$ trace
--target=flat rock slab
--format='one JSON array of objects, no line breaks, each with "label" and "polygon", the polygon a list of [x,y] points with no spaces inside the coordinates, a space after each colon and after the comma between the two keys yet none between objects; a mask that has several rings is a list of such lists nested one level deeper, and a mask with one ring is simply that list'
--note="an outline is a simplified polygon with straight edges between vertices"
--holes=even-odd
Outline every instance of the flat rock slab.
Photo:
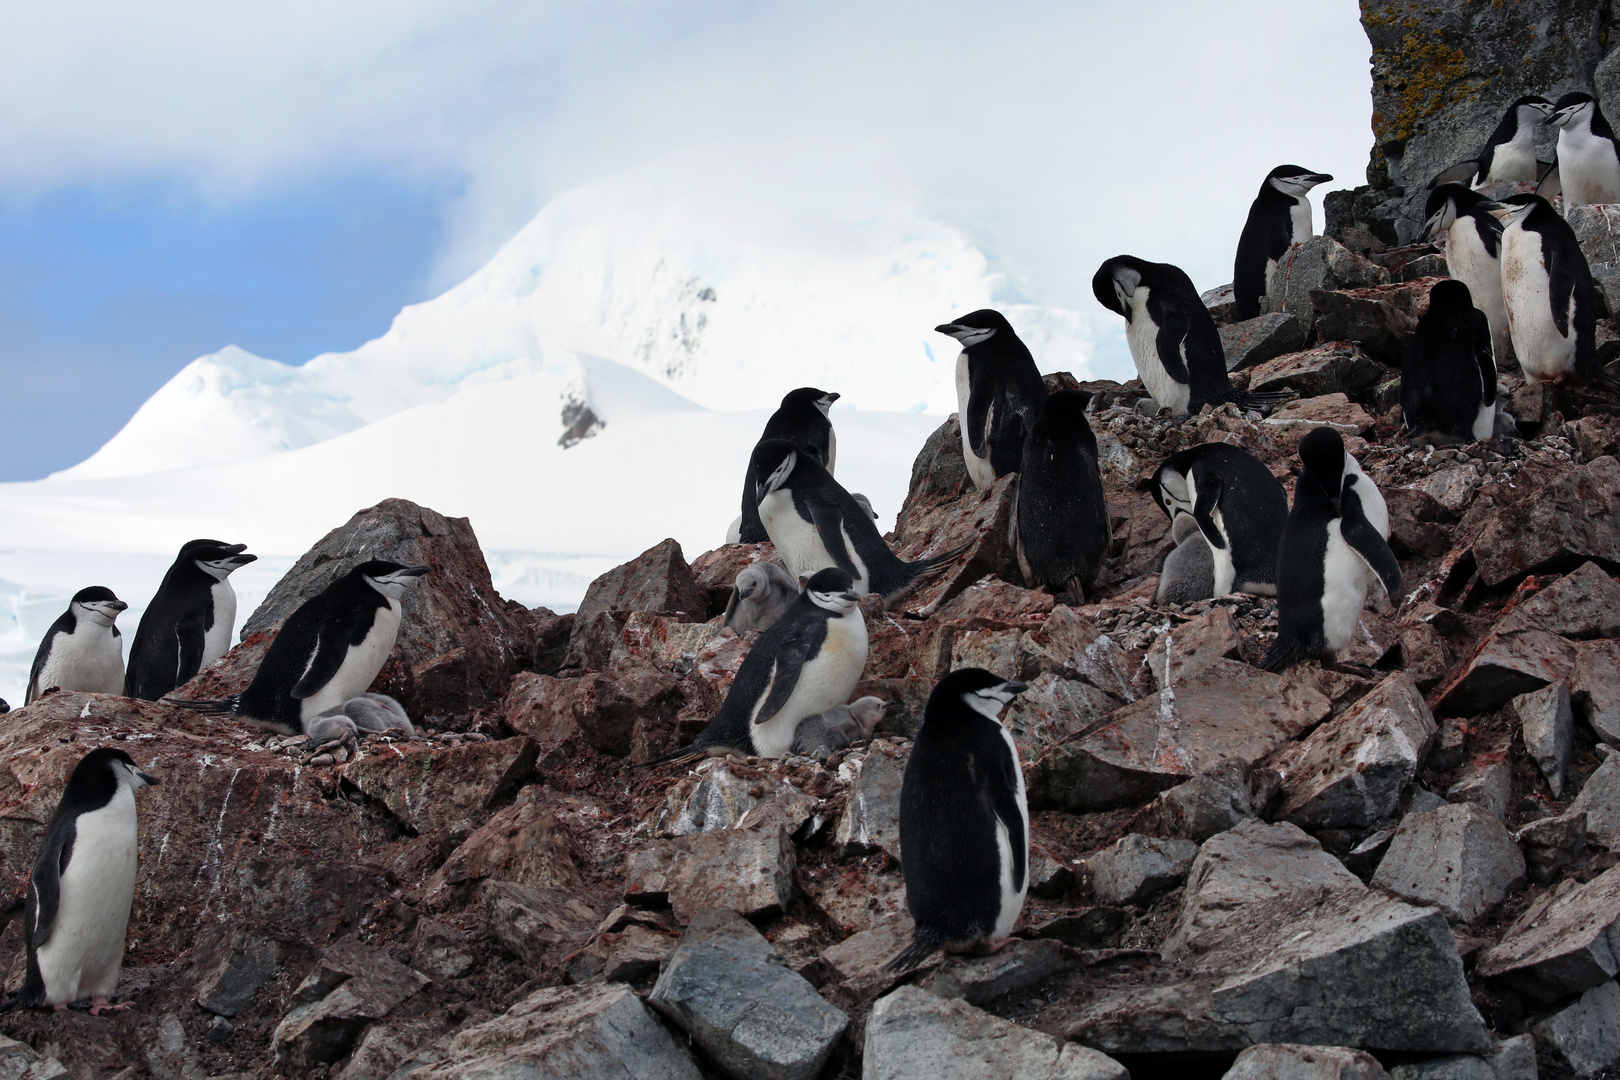
[{"label": "flat rock slab", "polygon": [[1149,648],[1145,661],[1152,672],[1157,686],[1161,689],[1177,680],[1183,680],[1212,665],[1218,659],[1239,659],[1239,639],[1237,627],[1230,610],[1224,607],[1216,607],[1207,613],[1160,635]]},{"label": "flat rock slab", "polygon": [[1443,916],[1433,908],[1419,908],[1364,888],[1321,891],[1312,898],[1294,893],[1246,906],[1223,926],[1205,933],[1185,981],[1149,989],[1127,988],[1105,992],[1084,1006],[1066,1034],[1110,1053],[1168,1053],[1239,1050],[1260,1043],[1310,1043],[1418,1053],[1487,1052],[1491,1045],[1489,1035],[1473,1005],[1453,936]]},{"label": "flat rock slab", "polygon": [[712,1061],[730,1075],[767,1080],[808,1080],[817,1075],[849,1022],[846,1014],[826,1003],[806,980],[783,965],[769,942],[751,925],[730,910],[708,909],[697,914],[660,975],[648,1001],[690,1035]]},{"label": "flat rock slab", "polygon": [[1288,1044],[1263,1044],[1243,1050],[1224,1075],[1222,1080],[1389,1080],[1389,1074],[1376,1059],[1366,1052],[1349,1048]]},{"label": "flat rock slab", "polygon": [[1198,843],[1185,839],[1152,837],[1132,832],[1091,857],[1092,887],[1096,902],[1106,905],[1141,904],[1179,884],[1187,875],[1199,851]]},{"label": "flat rock slab", "polygon": [[725,907],[751,917],[764,917],[781,913],[791,898],[796,852],[784,827],[759,830],[720,830],[679,838],[631,853],[625,862],[624,899],[641,905],[669,904],[682,925],[704,908]]},{"label": "flat rock slab", "polygon": [[1620,568],[1620,514],[1595,512],[1598,508],[1620,506],[1620,463],[1612,457],[1602,457],[1541,488],[1535,496],[1498,509],[1473,545],[1481,581],[1494,588],[1529,573],[1570,569],[1591,558],[1609,569]]},{"label": "flat rock slab", "polygon": [[835,841],[847,857],[883,850],[898,861],[901,857],[899,825],[900,792],[909,751],[887,740],[874,741],[861,761],[859,774],[851,786],[849,798],[835,832]]},{"label": "flat rock slab", "polygon": [[[896,553],[905,562],[931,558],[960,547],[965,549],[949,564],[922,577],[894,598],[890,610],[912,617],[928,618],[969,585],[991,574],[1006,580],[1020,580],[1009,528],[1016,494],[1015,476],[1000,477],[986,492],[973,491],[971,484],[956,498],[932,506],[914,505],[910,494],[904,512],[906,519]],[[959,461],[961,452],[959,440],[955,451]]]},{"label": "flat rock slab", "polygon": [[1566,769],[1574,751],[1574,722],[1568,685],[1559,682],[1512,700],[1512,707],[1519,720],[1525,749],[1545,778],[1554,797],[1562,797]]},{"label": "flat rock slab", "polygon": [[1228,371],[1252,366],[1300,349],[1305,345],[1307,335],[1305,324],[1292,315],[1278,313],[1261,315],[1255,318],[1222,326],[1219,331]]},{"label": "flat rock slab", "polygon": [[560,953],[564,954],[584,945],[600,914],[586,905],[570,890],[538,888],[507,881],[485,880],[480,889],[486,925],[491,936],[513,954],[532,966],[539,967]]},{"label": "flat rock slab", "polygon": [[1234,828],[1241,822],[1256,815],[1253,791],[1244,762],[1228,759],[1218,763],[1215,767],[1160,794],[1131,821],[1130,828],[1153,836],[1180,837],[1200,842]]},{"label": "flat rock slab", "polygon": [[1121,699],[1079,679],[1049,673],[1038,676],[1028,683],[1029,689],[1018,696],[1004,714],[1003,723],[1013,738],[1022,763],[1035,761],[1044,751],[1113,714],[1121,707]]},{"label": "flat rock slab", "polygon": [[1218,660],[1186,679],[1114,713],[1103,727],[1049,749],[1036,761],[1030,783],[1031,806],[1084,812],[1138,803],[1229,758],[1254,761],[1328,716],[1332,703],[1313,689],[1235,661]]},{"label": "flat rock slab", "polygon": [[746,818],[750,826],[768,816],[763,809],[768,806],[793,832],[814,814],[819,803],[787,780],[765,769],[724,759],[709,759],[699,762],[690,772],[678,779],[671,788],[663,806],[652,818],[653,833],[666,838],[735,827]]},{"label": "flat rock slab", "polygon": [[1361,890],[1363,883],[1336,858],[1322,849],[1319,842],[1296,826],[1285,822],[1271,825],[1253,818],[1205,842],[1191,866],[1178,919],[1162,949],[1168,958],[1194,947],[1203,935],[1225,924],[1246,906],[1290,893],[1328,889]]},{"label": "flat rock slab", "polygon": [[1540,1001],[1552,1001],[1586,991],[1613,978],[1620,966],[1620,867],[1611,868],[1588,883],[1559,888],[1531,906],[1509,929],[1498,944],[1480,956],[1475,968],[1482,977],[1504,980],[1523,993]]},{"label": "flat rock slab", "polygon": [[975,1005],[984,1005],[1008,993],[1035,985],[1069,967],[1070,961],[1062,944],[1056,940],[1045,939],[1032,941],[1013,940],[993,954],[982,957],[947,957],[941,965],[918,982],[920,987],[942,998],[959,998]]},{"label": "flat rock slab", "polygon": [[881,921],[871,928],[857,932],[822,951],[821,958],[833,971],[847,992],[858,998],[884,992],[910,973],[889,973],[884,966],[910,944],[915,926],[909,915],[903,912]]},{"label": "flat rock slab", "polygon": [[1265,422],[1268,427],[1279,429],[1291,441],[1301,440],[1312,428],[1324,426],[1329,427],[1344,435],[1362,435],[1375,426],[1377,419],[1343,393],[1333,393],[1291,401],[1266,417]]},{"label": "flat rock slab", "polygon": [[1516,605],[1505,615],[1498,626],[1499,630],[1536,628],[1574,639],[1607,638],[1620,637],[1620,586],[1597,563],[1589,561]]},{"label": "flat rock slab", "polygon": [[1130,1074],[1122,1065],[1101,1053],[1003,1020],[960,1000],[943,999],[914,986],[904,986],[876,1002],[867,1024],[861,1080],[915,1080],[920,1077],[949,1077],[953,1080],[1128,1080]]},{"label": "flat rock slab", "polygon": [[306,996],[319,995],[319,999],[296,1007],[278,1024],[272,1039],[276,1063],[286,1070],[306,1070],[344,1056],[367,1023],[385,1017],[397,1006],[431,981],[381,951],[350,940],[329,947],[299,990]]},{"label": "flat rock slab", "polygon": [[1264,301],[1264,312],[1285,312],[1296,315],[1308,326],[1315,325],[1316,313],[1310,294],[1316,290],[1359,289],[1387,283],[1391,277],[1386,269],[1355,253],[1330,237],[1318,235],[1289,248],[1281,258]]},{"label": "flat rock slab", "polygon": [[1387,678],[1341,716],[1321,726],[1302,742],[1285,748],[1269,761],[1283,775],[1283,802],[1276,816],[1306,829],[1372,826],[1394,815],[1403,792],[1414,777],[1438,731],[1433,715],[1409,675],[1398,673]]},{"label": "flat rock slab", "polygon": [[1568,813],[1584,813],[1586,820],[1586,837],[1591,841],[1609,850],[1620,848],[1620,755],[1611,755],[1587,780],[1580,793],[1568,808]]},{"label": "flat rock slab", "polygon": [[498,798],[520,786],[532,771],[537,749],[528,738],[517,738],[442,747],[387,747],[369,752],[339,768],[342,775],[369,797],[383,804],[401,823],[418,832],[443,831],[468,835],[488,818],[490,805]]},{"label": "flat rock slab", "polygon": [[458,1033],[449,1042],[442,1060],[410,1073],[413,1080],[511,1080],[518,1077],[589,1077],[604,1080],[701,1080],[702,1075],[686,1050],[682,1049],[629,988],[621,983],[556,988],[538,990],[498,1017]]},{"label": "flat rock slab", "polygon": [[1578,999],[1536,1025],[1532,1031],[1540,1042],[1548,1046],[1580,1076],[1591,1076],[1620,1060],[1620,986],[1611,980],[1587,991]]},{"label": "flat rock slab", "polygon": [[1453,804],[1429,812],[1409,813],[1403,820],[1370,883],[1406,899],[1439,907],[1449,918],[1471,923],[1477,921],[1514,891],[1526,885],[1526,865],[1519,847],[1497,817],[1473,804]]},{"label": "flat rock slab", "polygon": [[1572,702],[1579,714],[1597,733],[1602,740],[1612,746],[1620,744],[1620,641],[1605,640],[1587,643],[1582,648],[1570,677]]},{"label": "flat rock slab", "polygon": [[1306,399],[1334,393],[1348,393],[1373,385],[1385,372],[1385,367],[1355,345],[1339,342],[1278,357],[1251,369],[1250,387],[1254,392],[1296,391]]},{"label": "flat rock slab", "polygon": [[1388,363],[1399,365],[1418,321],[1427,310],[1429,291],[1439,278],[1420,279],[1364,288],[1312,290],[1310,300],[1317,313],[1317,328],[1322,341],[1356,341],[1372,355]]},{"label": "flat rock slab", "polygon": [[1434,695],[1436,711],[1442,716],[1474,715],[1496,709],[1516,696],[1535,691],[1552,682],[1570,680],[1581,650],[1579,646],[1558,635],[1534,628],[1494,631],[1482,641],[1460,672],[1445,683]]}]

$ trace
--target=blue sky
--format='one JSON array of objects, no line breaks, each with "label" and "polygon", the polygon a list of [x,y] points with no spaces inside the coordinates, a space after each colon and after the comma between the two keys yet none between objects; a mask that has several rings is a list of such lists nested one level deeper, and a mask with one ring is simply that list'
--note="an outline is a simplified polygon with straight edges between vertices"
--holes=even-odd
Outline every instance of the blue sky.
[{"label": "blue sky", "polygon": [[205,1],[0,3],[0,344],[0,384],[11,407],[0,430],[0,480],[32,479],[84,459],[184,363],[229,344],[293,364],[376,337],[402,305],[430,297],[473,270],[554,193],[690,145],[800,140],[857,147],[931,212],[968,230],[1036,300],[1092,312],[1088,279],[1100,260],[1121,250],[1183,264],[1202,288],[1228,280],[1230,247],[1260,176],[1283,160],[1334,173],[1345,187],[1360,182],[1370,140],[1366,42],[1352,0],[1117,3],[919,4],[513,0],[357,0],[252,6]]}]

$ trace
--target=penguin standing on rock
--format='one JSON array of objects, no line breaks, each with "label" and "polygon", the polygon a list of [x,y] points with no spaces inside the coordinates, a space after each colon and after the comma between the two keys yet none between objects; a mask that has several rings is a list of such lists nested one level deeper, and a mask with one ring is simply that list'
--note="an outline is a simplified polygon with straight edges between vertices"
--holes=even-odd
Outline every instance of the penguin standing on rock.
[{"label": "penguin standing on rock", "polygon": [[228,545],[216,540],[200,539],[185,543],[142,618],[134,638],[124,681],[124,695],[146,700],[158,700],[221,658],[229,649],[236,617],[236,596],[228,578],[237,569],[256,560],[256,556],[245,553],[245,544]]},{"label": "penguin standing on rock", "polygon": [[1401,368],[1400,398],[1408,439],[1415,444],[1446,446],[1488,439],[1494,435],[1496,419],[1497,376],[1487,316],[1473,305],[1468,286],[1459,280],[1444,280],[1430,290],[1428,309],[1418,322]]},{"label": "penguin standing on rock", "polygon": [[1093,582],[1111,539],[1110,521],[1099,470],[1097,441],[1085,414],[1091,395],[1078,389],[1050,394],[1025,439],[1014,509],[1013,532],[1019,566],[1030,589],[1044,585],[1056,592],[1067,592],[1078,602],[1084,601],[1084,590]]},{"label": "penguin standing on rock", "polygon": [[1313,430],[1300,442],[1299,453],[1302,467],[1279,550],[1277,586],[1278,637],[1260,663],[1264,670],[1277,671],[1311,657],[1330,658],[1351,643],[1373,577],[1381,581],[1391,599],[1400,595],[1402,574],[1388,543],[1388,510],[1379,491],[1346,450],[1337,431],[1324,427]]},{"label": "penguin standing on rock", "polygon": [[[1270,596],[1277,593],[1277,553],[1288,515],[1288,498],[1282,486],[1260,460],[1242,448],[1227,443],[1206,443],[1180,451],[1167,458],[1154,475],[1152,495],[1171,521],[1173,538],[1181,545],[1197,543],[1196,532],[1209,549],[1212,570],[1209,579],[1211,591],[1194,600],[1237,592]],[[1203,561],[1194,550],[1167,562],[1160,582],[1161,602],[1182,602],[1192,580],[1203,581]]]},{"label": "penguin standing on rock", "polygon": [[34,658],[24,704],[31,703],[47,690],[54,688],[76,692],[118,694],[123,690],[124,672],[121,634],[115,624],[117,616],[129,607],[108,588],[97,586],[84,589],[75,594],[66,610],[47,631]]},{"label": "penguin standing on rock", "polygon": [[[395,644],[404,592],[430,569],[424,566],[406,566],[386,560],[367,560],[349,571],[293,612],[272,641],[250,685],[243,692],[220,701],[173,701],[178,705],[209,713],[237,715],[285,734],[305,734],[312,745],[336,741],[353,749],[358,740],[359,722],[344,710],[348,703],[363,696],[385,664]],[[356,709],[362,717],[372,717],[374,710]]]},{"label": "penguin standing on rock", "polygon": [[1598,363],[1596,345],[1597,297],[1590,269],[1571,226],[1544,199],[1535,195],[1515,195],[1503,201],[1502,289],[1514,350],[1528,383],[1561,383],[1573,375],[1592,383],[1620,390],[1620,379],[1606,373]]},{"label": "penguin standing on rock", "polygon": [[1002,314],[992,309],[980,309],[934,329],[957,340],[963,346],[957,362],[956,379],[961,437],[968,472],[977,490],[987,490],[998,478],[1017,471],[1025,434],[1034,422],[1048,393],[1031,353]]},{"label": "penguin standing on rock", "polygon": [[1007,704],[1028,688],[977,667],[948,673],[934,688],[903,775],[899,819],[902,869],[908,909],[915,923],[912,943],[885,966],[890,972],[914,968],[940,948],[963,951],[986,945],[993,951],[1007,940],[1023,908],[1028,885],[1028,807],[1016,744],[998,717]]},{"label": "penguin standing on rock", "polygon": [[1557,144],[1558,181],[1566,208],[1585,204],[1620,202],[1620,149],[1615,134],[1592,95],[1578,92],[1565,95],[1558,100],[1546,122],[1560,129]]},{"label": "penguin standing on rock", "polygon": [[1316,186],[1334,179],[1331,175],[1312,172],[1296,165],[1281,165],[1269,172],[1251,206],[1238,244],[1234,267],[1234,319],[1241,321],[1257,317],[1271,285],[1280,260],[1292,245],[1304,242],[1314,235],[1311,204],[1307,193]]},{"label": "penguin standing on rock", "polygon": [[[836,436],[828,415],[831,407],[842,395],[805,386],[789,392],[767,422],[758,443],[778,439],[787,440],[803,452],[816,458],[832,475],[836,470]],[[758,478],[750,471],[746,477],[741,503],[742,515],[728,539],[729,543],[761,543],[769,539],[758,515],[755,488]]]},{"label": "penguin standing on rock", "polygon": [[1501,261],[1502,224],[1494,214],[1501,209],[1500,204],[1487,200],[1462,184],[1445,184],[1435,189],[1428,198],[1426,206],[1427,219],[1421,239],[1446,236],[1445,253],[1449,275],[1467,286],[1472,303],[1487,316],[1495,355],[1504,356],[1510,345],[1509,327],[1503,297]]},{"label": "penguin standing on rock", "polygon": [[801,720],[846,703],[864,671],[868,649],[867,631],[850,574],[832,566],[813,575],[795,604],[762,636],[746,656],[716,716],[690,745],[648,764],[653,766],[727,752],[773,758],[785,757],[792,748]]},{"label": "penguin standing on rock", "polygon": [[949,562],[961,553],[961,548],[930,558],[907,563],[898,558],[879,534],[873,521],[848,493],[811,455],[805,454],[784,439],[760,443],[750,468],[759,476],[758,503],[760,517],[789,574],[802,578],[828,567],[838,567],[849,573],[856,593],[876,592],[889,597],[912,584],[920,576]]},{"label": "penguin standing on rock", "polygon": [[1132,357],[1144,385],[1157,403],[1178,415],[1201,410],[1204,404],[1235,403],[1245,409],[1267,408],[1289,399],[1290,393],[1249,393],[1237,391],[1231,384],[1218,331],[1211,316],[1186,273],[1172,264],[1152,263],[1126,254],[1105,261],[1093,277],[1094,295],[1103,306],[1128,320],[1127,337]]},{"label": "penguin standing on rock", "polygon": [[1494,182],[1538,182],[1551,166],[1538,160],[1535,151],[1535,132],[1553,110],[1553,104],[1541,95],[1525,95],[1511,103],[1475,158],[1461,162],[1437,174],[1427,186],[1431,191],[1450,183],[1470,185],[1475,189]]},{"label": "penguin standing on rock", "polygon": [[108,1005],[120,975],[137,868],[137,814],[135,790],[160,781],[140,769],[123,749],[101,748],[89,751],[74,767],[44,836],[26,891],[23,926],[27,953],[26,977],[15,1004],[64,1010],[74,1002],[88,996],[91,1014],[129,1008],[128,1003]]}]

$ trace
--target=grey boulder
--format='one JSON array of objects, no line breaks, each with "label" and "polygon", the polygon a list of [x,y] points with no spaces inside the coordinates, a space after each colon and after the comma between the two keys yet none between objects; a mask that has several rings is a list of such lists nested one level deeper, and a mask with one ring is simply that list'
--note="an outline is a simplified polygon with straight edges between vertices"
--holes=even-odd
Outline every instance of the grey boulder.
[{"label": "grey boulder", "polygon": [[1198,844],[1189,840],[1173,838],[1157,838],[1131,833],[1090,858],[1094,896],[1097,903],[1108,905],[1141,904],[1174,887],[1185,878],[1199,850]]},{"label": "grey boulder", "polygon": [[1290,1044],[1263,1044],[1244,1049],[1224,1075],[1222,1080],[1389,1080],[1389,1074],[1376,1059],[1364,1051],[1342,1047]]},{"label": "grey boulder", "polygon": [[1525,860],[1519,846],[1498,819],[1474,804],[1452,804],[1439,809],[1405,816],[1370,884],[1416,902],[1436,905],[1450,918],[1471,923],[1477,921],[1515,890],[1523,888],[1526,882]]}]

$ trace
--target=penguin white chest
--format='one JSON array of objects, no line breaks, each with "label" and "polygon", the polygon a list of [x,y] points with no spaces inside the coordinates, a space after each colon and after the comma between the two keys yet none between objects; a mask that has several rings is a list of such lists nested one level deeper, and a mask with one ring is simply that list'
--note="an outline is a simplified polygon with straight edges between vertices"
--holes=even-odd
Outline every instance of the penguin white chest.
[{"label": "penguin white chest", "polygon": [[[968,423],[968,406],[972,390],[968,350],[963,349],[959,355],[956,370],[956,384],[959,408],[958,413],[959,426],[965,462],[969,476],[977,489],[986,490],[995,483],[994,469],[989,460],[989,441],[985,440],[986,454],[982,458],[974,451]],[[994,402],[984,420],[986,431],[990,430],[994,419]]]},{"label": "penguin white chest", "polygon": [[1540,235],[1524,230],[1516,222],[1504,231],[1502,251],[1502,287],[1509,329],[1515,352],[1528,381],[1535,383],[1559,379],[1573,370],[1576,343],[1573,324],[1573,293],[1566,322],[1567,334],[1560,333],[1552,317],[1549,275],[1543,262]]},{"label": "penguin white chest", "polygon": [[[1160,360],[1158,338],[1159,329],[1147,312],[1149,288],[1139,285],[1131,296],[1127,338],[1133,360],[1146,389],[1161,407],[1169,407],[1175,415],[1185,413],[1190,399],[1190,385],[1177,382],[1165,368]],[[1184,341],[1177,346],[1181,349],[1182,364],[1186,363]]]},{"label": "penguin white chest", "polygon": [[1560,181],[1566,206],[1620,201],[1620,158],[1616,158],[1615,143],[1587,132],[1566,130],[1559,132],[1558,155]]},{"label": "penguin white chest", "polygon": [[790,491],[780,488],[767,494],[758,504],[760,519],[788,572],[796,577],[806,577],[820,570],[836,565],[815,525],[801,516],[794,504]]},{"label": "penguin white chest", "polygon": [[1022,822],[1024,876],[1021,881],[1015,882],[1015,855],[1009,828],[997,818],[996,834],[1000,871],[1000,904],[992,940],[1002,940],[1010,935],[1024,906],[1029,882],[1028,862],[1029,815],[1023,776],[1015,743],[1010,733],[1002,725],[1000,734],[1006,743],[1014,765],[1016,803]]},{"label": "penguin white chest", "polygon": [[1299,244],[1312,238],[1314,234],[1312,204],[1308,198],[1296,195],[1294,204],[1290,209],[1290,222],[1292,231],[1291,244]]},{"label": "penguin white chest", "polygon": [[864,670],[868,651],[867,631],[863,618],[857,609],[844,617],[828,620],[826,637],[817,655],[802,666],[797,683],[783,707],[766,722],[752,724],[750,736],[759,756],[781,758],[791,750],[800,722],[807,717],[847,703]]},{"label": "penguin white chest", "polygon": [[1485,314],[1490,325],[1495,353],[1502,354],[1508,343],[1508,323],[1503,298],[1503,276],[1500,260],[1487,251],[1473,219],[1459,216],[1447,232],[1446,257],[1449,273],[1468,287],[1474,306]]},{"label": "penguin white chest", "polygon": [[200,670],[208,668],[229,651],[236,613],[236,595],[227,578],[211,585],[211,594],[213,609],[213,624],[206,630]]},{"label": "penguin white chest", "polygon": [[1513,139],[1497,145],[1493,151],[1489,177],[1478,178],[1479,183],[1494,181],[1536,181],[1539,165],[1534,153],[1533,128],[1521,124]]},{"label": "penguin white chest", "polygon": [[136,874],[137,850],[136,810],[133,790],[121,784],[108,806],[80,815],[75,822],[75,839],[68,867],[61,875],[57,913],[47,943],[35,950],[49,1003],[71,1002],[87,995],[111,994],[116,987],[122,960]]},{"label": "penguin white chest", "polygon": [[338,670],[329,681],[314,694],[302,700],[300,717],[305,724],[324,711],[361,695],[368,689],[386,662],[394,646],[400,621],[401,605],[397,599],[388,597],[386,607],[377,609],[371,626],[359,644],[350,645]]},{"label": "penguin white chest", "polygon": [[1328,648],[1336,654],[1351,643],[1365,603],[1369,574],[1365,563],[1342,537],[1339,518],[1328,523],[1324,570],[1324,591],[1322,601],[1324,637]]},{"label": "penguin white chest", "polygon": [[94,624],[82,618],[73,634],[58,634],[54,637],[49,655],[41,670],[37,686],[39,692],[54,687],[77,692],[120,694],[123,690],[124,667],[122,653],[122,637],[114,635],[111,628]]}]

